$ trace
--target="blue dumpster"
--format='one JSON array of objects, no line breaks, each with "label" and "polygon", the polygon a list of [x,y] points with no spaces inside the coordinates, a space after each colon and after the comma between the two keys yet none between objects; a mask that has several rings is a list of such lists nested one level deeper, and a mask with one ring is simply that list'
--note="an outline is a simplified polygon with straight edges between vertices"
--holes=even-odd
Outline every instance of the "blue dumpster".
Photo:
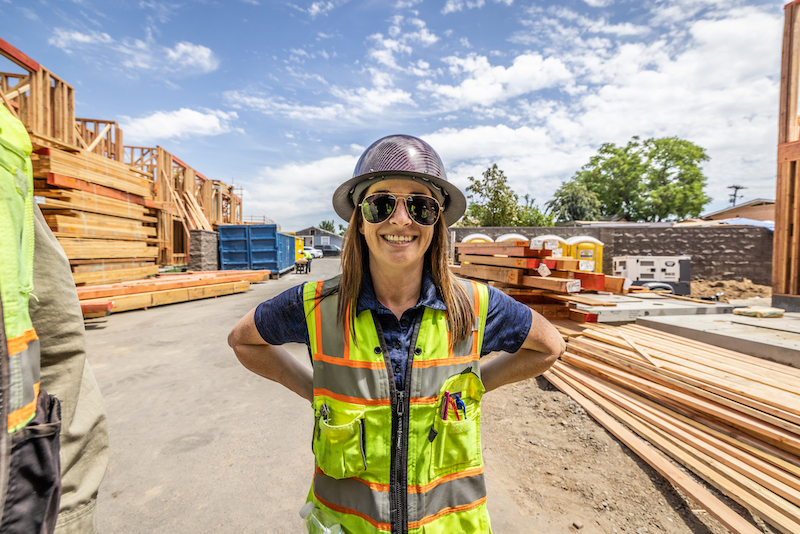
[{"label": "blue dumpster", "polygon": [[267,225],[242,225],[220,226],[220,263],[222,269],[236,269],[269,270],[275,273],[282,273],[293,268],[295,260],[295,237],[278,232],[275,223]]}]

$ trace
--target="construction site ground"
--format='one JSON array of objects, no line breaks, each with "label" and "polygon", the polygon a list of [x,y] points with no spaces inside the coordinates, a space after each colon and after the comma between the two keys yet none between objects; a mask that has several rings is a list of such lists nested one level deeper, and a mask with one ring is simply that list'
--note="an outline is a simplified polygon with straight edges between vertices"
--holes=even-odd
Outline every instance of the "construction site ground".
[{"label": "construction site ground", "polygon": [[[315,259],[311,275],[290,274],[258,285],[242,294],[116,314],[87,322],[88,358],[100,384],[108,414],[111,444],[110,465],[99,495],[99,531],[105,533],[298,533],[305,532],[297,513],[308,493],[313,467],[310,439],[312,420],[308,403],[289,391],[242,368],[226,342],[227,334],[236,321],[254,306],[303,281],[327,278],[338,273],[339,259]],[[579,405],[541,379],[530,379],[487,394],[484,398],[483,440],[490,511],[495,534],[629,533],[722,534],[727,531],[684,497],[586,414]],[[305,345],[286,345],[300,362],[310,363]]]}]

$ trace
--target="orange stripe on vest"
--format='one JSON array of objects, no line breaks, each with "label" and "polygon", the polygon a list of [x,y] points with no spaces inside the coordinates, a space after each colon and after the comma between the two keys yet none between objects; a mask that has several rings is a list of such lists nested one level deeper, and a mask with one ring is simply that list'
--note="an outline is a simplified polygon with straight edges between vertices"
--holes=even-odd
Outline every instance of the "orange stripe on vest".
[{"label": "orange stripe on vest", "polygon": [[387,406],[391,405],[390,399],[366,399],[347,396],[332,392],[326,389],[313,389],[314,396],[325,396],[344,402],[354,404],[358,404],[370,406]]},{"label": "orange stripe on vest", "polygon": [[323,504],[327,507],[339,513],[357,516],[363,519],[379,530],[387,531],[391,531],[391,525],[388,523],[381,523],[363,513],[347,508],[330,503],[321,498],[315,493],[315,497]]},{"label": "orange stripe on vest", "polygon": [[26,405],[8,414],[8,430],[12,430],[19,425],[25,422],[35,414],[40,386],[39,381],[33,385],[34,391],[34,399]]},{"label": "orange stripe on vest", "polygon": [[454,357],[426,360],[414,361],[412,365],[415,368],[426,368],[442,366],[457,365],[465,363],[469,363],[478,359],[474,353],[473,354],[461,357]]},{"label": "orange stripe on vest", "polygon": [[7,343],[9,355],[14,355],[22,352],[28,348],[28,343],[38,339],[38,337],[34,329],[29,329],[21,335],[11,339],[8,339]]},{"label": "orange stripe on vest", "polygon": [[385,368],[385,362],[376,362],[353,360],[349,360],[342,358],[328,356],[320,353],[312,355],[314,360],[328,363],[334,365],[351,368],[361,368],[379,370]]}]

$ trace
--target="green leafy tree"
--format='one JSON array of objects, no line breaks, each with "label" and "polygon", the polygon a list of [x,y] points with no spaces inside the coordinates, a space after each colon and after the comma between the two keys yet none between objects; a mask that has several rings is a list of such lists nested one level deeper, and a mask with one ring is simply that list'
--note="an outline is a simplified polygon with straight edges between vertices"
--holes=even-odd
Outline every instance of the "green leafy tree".
[{"label": "green leafy tree", "polygon": [[648,196],[648,202],[643,212],[647,221],[659,221],[675,217],[679,220],[699,216],[705,205],[712,199],[703,192],[706,181],[699,164],[710,159],[704,149],[690,142],[674,138],[648,139],[644,144],[647,171],[644,180]]},{"label": "green leafy tree", "polygon": [[344,236],[348,226],[340,224],[338,225],[339,229],[339,235]]},{"label": "green leafy tree", "polygon": [[595,194],[600,203],[601,214],[605,216],[622,215],[633,221],[659,221],[674,218],[697,217],[711,199],[703,191],[706,181],[699,164],[709,159],[704,149],[690,142],[675,137],[656,139],[652,138],[642,142],[635,135],[624,148],[608,143],[602,145],[595,156],[573,177],[573,181],[583,185],[589,191]]},{"label": "green leafy tree", "polygon": [[329,220],[324,220],[320,222],[318,227],[323,230],[325,230],[332,233],[335,233],[334,221],[333,220],[327,221]]},{"label": "green leafy tree", "polygon": [[535,203],[535,199],[526,194],[524,197],[525,203],[519,206],[517,212],[516,222],[515,226],[526,227],[536,227],[553,226],[555,218],[551,211],[541,211]]},{"label": "green leafy tree", "polygon": [[483,178],[479,179],[469,176],[470,184],[467,188],[469,203],[465,217],[465,226],[514,226],[518,204],[518,196],[509,186],[504,172],[498,168],[496,163],[494,164],[483,173]]},{"label": "green leafy tree", "polygon": [[554,194],[552,199],[546,203],[546,207],[555,219],[560,222],[587,220],[596,220],[601,217],[601,204],[596,195],[592,192],[588,190],[586,186],[579,182],[572,180],[563,183]]}]

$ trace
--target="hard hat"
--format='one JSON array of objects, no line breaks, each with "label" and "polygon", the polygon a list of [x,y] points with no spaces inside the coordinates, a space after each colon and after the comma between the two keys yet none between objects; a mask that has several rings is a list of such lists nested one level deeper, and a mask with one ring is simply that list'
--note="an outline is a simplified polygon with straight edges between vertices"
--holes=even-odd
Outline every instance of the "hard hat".
[{"label": "hard hat", "polygon": [[443,217],[448,227],[460,219],[466,209],[466,199],[461,191],[455,186],[447,181],[444,165],[435,150],[423,140],[409,135],[396,134],[384,137],[373,143],[362,155],[357,163],[352,178],[339,186],[333,194],[333,206],[337,214],[345,220],[349,221],[356,206],[367,189],[373,184],[383,180],[396,178],[413,180],[427,187],[443,207]]}]

